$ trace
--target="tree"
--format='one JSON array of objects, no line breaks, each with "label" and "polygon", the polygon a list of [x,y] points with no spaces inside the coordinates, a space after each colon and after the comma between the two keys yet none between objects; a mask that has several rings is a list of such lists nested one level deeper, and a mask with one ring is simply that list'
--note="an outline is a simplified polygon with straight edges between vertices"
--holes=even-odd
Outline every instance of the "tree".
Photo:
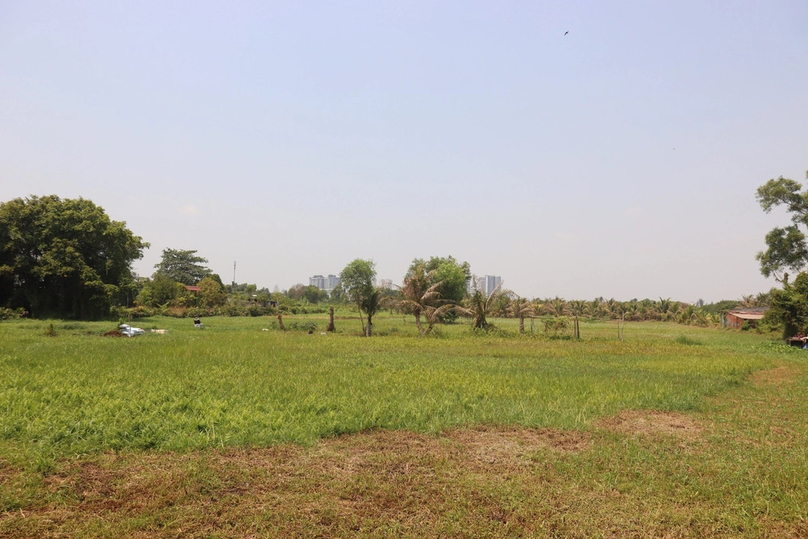
[{"label": "tree", "polygon": [[139,305],[153,307],[157,307],[172,303],[186,292],[185,286],[161,273],[155,273],[152,278],[146,281],[137,297],[136,302]]},{"label": "tree", "polygon": [[361,318],[364,312],[367,316],[367,323],[363,323],[363,331],[367,337],[371,336],[372,317],[380,307],[381,297],[380,291],[373,284],[376,275],[374,262],[369,260],[355,259],[346,266],[340,274],[340,287],[344,295],[353,303],[357,305]]},{"label": "tree", "polygon": [[770,296],[770,308],[765,315],[766,319],[782,325],[784,338],[788,338],[808,329],[808,274],[803,272],[796,277],[793,284],[786,282],[782,289],[772,289]]},{"label": "tree", "polygon": [[200,289],[199,296],[200,303],[205,307],[214,307],[224,305],[227,301],[227,295],[220,283],[211,277],[205,277],[200,281],[198,285]]},{"label": "tree", "polygon": [[[399,307],[405,311],[413,313],[420,334],[424,335],[432,331],[434,325],[441,317],[449,312],[453,305],[440,297],[439,289],[444,281],[438,281],[430,284],[434,279],[434,272],[427,272],[425,264],[421,263],[412,267],[404,279],[404,285],[401,290],[401,297],[398,301]],[[421,314],[425,315],[428,325],[426,329],[421,324]]]},{"label": "tree", "polygon": [[197,250],[186,250],[164,249],[162,253],[162,258],[161,262],[155,265],[156,270],[155,273],[159,273],[177,282],[190,286],[196,285],[204,278],[212,274],[211,270],[201,264],[205,264],[209,261],[202,257],[196,255]]},{"label": "tree", "polygon": [[301,300],[304,296],[305,290],[305,286],[301,283],[297,283],[291,287],[287,290],[286,294],[289,299],[296,300]]},{"label": "tree", "polygon": [[126,303],[136,287],[131,265],[134,260],[141,258],[147,243],[127,229],[125,223],[111,220],[102,208],[85,199],[62,199],[54,195],[40,197],[19,198],[0,204],[0,305],[15,308],[24,308],[36,316],[51,315],[74,318],[95,318],[107,315],[111,306]]},{"label": "tree", "polygon": [[328,299],[328,294],[325,290],[320,290],[317,286],[311,285],[307,285],[303,290],[302,298],[312,304],[316,304],[320,302]]},{"label": "tree", "polygon": [[533,303],[524,298],[518,296],[512,300],[508,306],[508,314],[511,316],[519,319],[519,332],[523,334],[525,331],[524,322],[525,316],[532,316],[534,311],[534,307]]},{"label": "tree", "polygon": [[[772,289],[768,298],[771,309],[765,315],[769,321],[781,324],[784,329],[784,336],[788,337],[805,330],[808,323],[808,275],[804,271],[808,263],[808,243],[804,234],[800,227],[808,227],[808,190],[801,192],[802,187],[801,183],[782,177],[771,179],[757,190],[756,197],[765,213],[769,213],[774,207],[783,206],[791,216],[792,225],[782,228],[777,226],[766,235],[767,250],[758,253],[756,257],[760,263],[761,273],[765,276],[773,276],[784,285],[782,290]],[[793,285],[789,283],[787,269],[798,273]]]},{"label": "tree", "polygon": [[[427,261],[420,259],[413,260],[404,278],[404,283],[411,276],[420,271],[424,273],[426,277],[425,283],[427,289],[440,282],[435,291],[444,302],[459,303],[467,296],[467,286],[471,278],[470,265],[466,262],[459,262],[451,256],[443,257],[433,257]],[[453,320],[456,315],[454,310],[449,309],[443,314],[442,319]]]},{"label": "tree", "polygon": [[491,326],[487,321],[487,316],[492,315],[493,310],[497,308],[499,299],[510,292],[501,290],[501,286],[497,286],[487,297],[481,290],[475,289],[467,300],[465,307],[457,307],[462,314],[472,317],[472,325],[473,329],[486,330]]},{"label": "tree", "polygon": [[774,275],[777,280],[781,281],[788,277],[784,270],[800,272],[808,265],[808,245],[805,234],[799,229],[800,225],[808,227],[808,190],[801,193],[802,185],[798,182],[782,177],[771,179],[757,190],[756,197],[764,212],[768,213],[775,207],[783,205],[791,215],[792,224],[784,228],[776,227],[767,234],[765,240],[768,247],[766,251],[759,252],[756,257],[760,264],[762,274],[767,277]]}]

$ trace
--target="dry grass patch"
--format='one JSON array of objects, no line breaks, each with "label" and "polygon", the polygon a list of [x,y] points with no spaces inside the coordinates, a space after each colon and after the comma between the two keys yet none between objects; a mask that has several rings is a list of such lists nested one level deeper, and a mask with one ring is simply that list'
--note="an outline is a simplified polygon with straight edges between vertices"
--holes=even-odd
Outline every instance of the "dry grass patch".
[{"label": "dry grass patch", "polygon": [[645,410],[626,410],[615,416],[603,419],[598,423],[602,428],[617,433],[636,436],[673,436],[683,440],[693,441],[699,439],[705,430],[703,424],[691,417],[680,413]]},{"label": "dry grass patch", "polygon": [[91,460],[69,461],[43,481],[53,501],[0,517],[10,537],[23,537],[34,529],[40,537],[54,537],[67,533],[88,536],[122,533],[140,536],[214,536],[238,530],[237,535],[261,534],[271,529],[280,536],[349,536],[386,528],[393,535],[412,535],[423,529],[437,535],[461,533],[463,520],[474,519],[489,533],[511,529],[530,533],[534,525],[490,490],[512,480],[515,494],[532,477],[530,456],[539,451],[551,451],[559,455],[588,448],[589,440],[585,434],[511,427],[481,427],[471,430],[455,429],[439,436],[401,431],[373,431],[324,440],[310,448],[288,445],[263,448],[205,451],[192,454],[153,453],[149,454],[104,454]]},{"label": "dry grass patch", "polygon": [[587,433],[552,429],[530,429],[510,427],[497,427],[481,426],[472,430],[460,429],[447,432],[445,436],[461,445],[473,460],[489,465],[497,463],[510,466],[528,463],[526,458],[541,450],[548,450],[565,453],[583,451],[589,447],[590,437]]},{"label": "dry grass patch", "polygon": [[773,369],[757,371],[750,376],[750,381],[756,386],[768,386],[786,384],[793,384],[800,375],[798,370],[789,366],[782,366]]}]

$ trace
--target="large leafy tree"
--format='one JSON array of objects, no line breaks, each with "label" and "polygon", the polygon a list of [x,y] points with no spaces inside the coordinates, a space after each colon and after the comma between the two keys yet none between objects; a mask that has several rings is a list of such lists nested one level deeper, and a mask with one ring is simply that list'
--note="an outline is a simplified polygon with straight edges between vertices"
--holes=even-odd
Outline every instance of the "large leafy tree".
[{"label": "large leafy tree", "polygon": [[112,305],[124,304],[134,288],[134,277],[130,263],[142,257],[143,250],[149,246],[127,228],[125,223],[111,220],[101,207],[86,199],[63,199],[54,195],[39,197],[19,198],[0,204],[0,305],[25,308],[35,316],[49,315],[83,319],[105,316]]},{"label": "large leafy tree", "polygon": [[796,272],[803,271],[808,264],[808,243],[805,235],[800,227],[808,227],[808,191],[801,193],[802,185],[796,181],[782,177],[771,179],[757,190],[757,199],[764,211],[768,214],[774,207],[783,206],[791,215],[792,224],[786,227],[776,227],[766,235],[767,250],[757,253],[757,258],[760,262],[761,272],[766,277],[773,275],[779,280],[787,279],[786,269]]},{"label": "large leafy tree", "polygon": [[[781,324],[784,329],[784,336],[789,337],[800,331],[804,331],[808,322],[808,275],[804,272],[808,263],[808,241],[801,227],[808,227],[808,190],[802,192],[802,185],[796,181],[782,177],[771,179],[757,190],[757,199],[764,211],[768,213],[775,207],[783,206],[791,216],[791,225],[784,227],[776,227],[766,235],[767,250],[757,254],[762,274],[767,277],[772,275],[784,284],[782,290],[772,289],[770,299],[771,310],[766,315],[769,320]],[[787,270],[799,273],[793,283],[789,283]]]},{"label": "large leafy tree", "polygon": [[355,259],[346,266],[340,274],[340,287],[343,293],[352,303],[356,304],[361,316],[366,314],[367,322],[363,322],[363,330],[366,336],[371,336],[372,318],[381,306],[382,296],[380,292],[374,285],[374,280],[376,275],[374,262],[369,260]]},{"label": "large leafy tree", "polygon": [[212,275],[211,270],[202,264],[208,264],[208,259],[196,255],[197,250],[187,250],[163,249],[161,262],[155,265],[155,273],[158,273],[174,281],[191,286],[196,285],[204,278]]}]

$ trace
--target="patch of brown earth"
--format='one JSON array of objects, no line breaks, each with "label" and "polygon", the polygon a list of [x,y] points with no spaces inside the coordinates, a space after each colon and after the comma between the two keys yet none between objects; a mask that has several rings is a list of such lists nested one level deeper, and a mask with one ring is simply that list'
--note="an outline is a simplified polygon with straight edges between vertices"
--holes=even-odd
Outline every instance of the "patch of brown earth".
[{"label": "patch of brown earth", "polygon": [[693,440],[700,437],[704,429],[701,423],[690,417],[680,413],[642,410],[625,410],[615,416],[603,419],[599,422],[599,426],[613,432],[630,435],[666,435],[688,440]]},{"label": "patch of brown earth", "polygon": [[754,372],[750,377],[751,382],[757,386],[767,386],[793,383],[800,373],[795,369],[787,366],[783,366],[772,369]]}]

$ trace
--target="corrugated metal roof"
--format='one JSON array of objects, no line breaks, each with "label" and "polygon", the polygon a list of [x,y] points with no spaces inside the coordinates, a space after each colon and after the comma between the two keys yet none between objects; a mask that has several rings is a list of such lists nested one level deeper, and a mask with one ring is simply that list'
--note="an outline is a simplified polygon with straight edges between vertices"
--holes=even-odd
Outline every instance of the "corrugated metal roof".
[{"label": "corrugated metal roof", "polygon": [[765,314],[765,310],[755,309],[748,310],[737,310],[729,311],[728,314],[744,320],[759,320],[763,318]]}]

